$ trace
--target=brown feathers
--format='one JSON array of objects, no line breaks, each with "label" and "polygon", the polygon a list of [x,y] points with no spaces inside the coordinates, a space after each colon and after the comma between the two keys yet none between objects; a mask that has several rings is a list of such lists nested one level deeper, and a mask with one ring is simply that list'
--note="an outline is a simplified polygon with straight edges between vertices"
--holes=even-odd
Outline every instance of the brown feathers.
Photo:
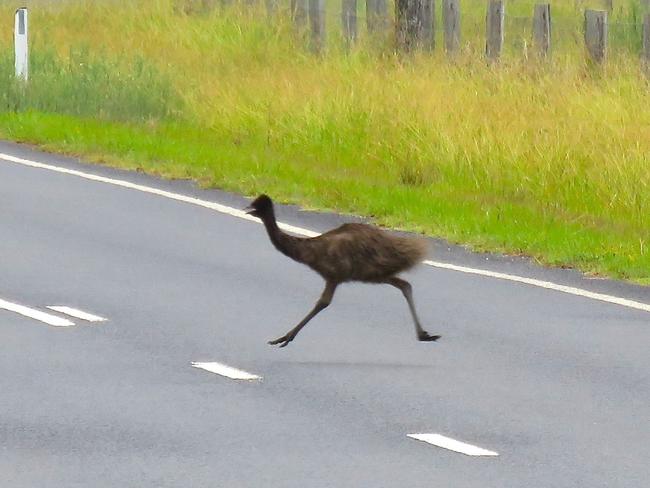
[{"label": "brown feathers", "polygon": [[291,241],[293,245],[300,248],[298,261],[302,262],[312,268],[327,280],[342,282],[350,281],[383,282],[386,278],[407,270],[419,263],[426,256],[427,246],[425,239],[402,237],[390,234],[375,227],[364,224],[345,224],[333,230],[314,238]]}]

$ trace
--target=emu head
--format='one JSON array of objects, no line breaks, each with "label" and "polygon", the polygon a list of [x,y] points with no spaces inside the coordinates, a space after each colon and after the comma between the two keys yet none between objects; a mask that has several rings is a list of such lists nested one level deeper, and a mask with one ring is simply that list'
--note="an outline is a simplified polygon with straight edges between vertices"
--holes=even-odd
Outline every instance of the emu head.
[{"label": "emu head", "polygon": [[271,216],[273,213],[273,204],[271,198],[264,194],[257,197],[249,206],[244,209],[247,214],[260,218]]}]

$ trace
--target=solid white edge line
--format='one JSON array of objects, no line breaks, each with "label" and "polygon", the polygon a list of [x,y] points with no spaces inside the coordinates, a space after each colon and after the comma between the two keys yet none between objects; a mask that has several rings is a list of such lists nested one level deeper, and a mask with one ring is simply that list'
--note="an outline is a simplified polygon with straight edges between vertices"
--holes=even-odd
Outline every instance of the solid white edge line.
[{"label": "solid white edge line", "polygon": [[[148,193],[214,210],[228,215],[260,224],[259,219],[253,217],[238,209],[188,196],[133,183],[124,180],[114,179],[16,157],[0,152],[0,159],[30,167],[71,175],[94,181]],[[433,267],[520,283],[595,300],[601,301],[642,311],[650,312],[650,304],[605,294],[597,293],[574,287],[556,284],[551,282],[502,273],[456,265],[447,263],[425,260],[424,264]],[[278,226],[287,232],[308,237],[314,237],[321,234],[311,230],[279,222]]]},{"label": "solid white edge line", "polygon": [[433,267],[499,279],[506,280],[543,288],[605,302],[640,310],[650,312],[650,304],[635,301],[619,297],[593,292],[578,288],[540,280],[486,270],[470,268],[451,264],[427,260],[423,263]]},{"label": "solid white edge line", "polygon": [[[260,224],[259,219],[253,217],[238,209],[188,196],[133,183],[123,180],[115,179],[60,167],[37,162],[0,153],[0,159],[30,167],[47,170],[63,174],[75,176],[89,180],[103,183],[156,195],[186,203],[217,211],[221,213]],[[313,237],[319,235],[319,233],[287,224],[282,223],[278,223],[279,227],[289,232],[309,237]]]},{"label": "solid white edge line", "polygon": [[75,325],[74,323],[64,318],[42,312],[37,310],[0,299],[0,308],[9,311],[31,318],[55,327],[67,327]]},{"label": "solid white edge line", "polygon": [[234,368],[218,362],[192,362],[190,366],[197,368],[226,377],[236,380],[261,380],[263,377]]},{"label": "solid white edge line", "polygon": [[408,437],[421,441],[449,450],[471,456],[498,456],[498,453],[469,444],[438,434],[433,434],[421,433],[419,434],[407,434]]},{"label": "solid white edge line", "polygon": [[48,306],[47,308],[57,312],[87,321],[92,322],[103,322],[108,320],[102,317],[79,310],[71,307],[63,306]]}]

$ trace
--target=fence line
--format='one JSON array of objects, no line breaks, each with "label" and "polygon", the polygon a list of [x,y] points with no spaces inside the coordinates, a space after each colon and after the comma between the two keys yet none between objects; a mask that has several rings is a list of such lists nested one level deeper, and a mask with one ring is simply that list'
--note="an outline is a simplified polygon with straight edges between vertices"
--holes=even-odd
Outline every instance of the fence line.
[{"label": "fence line", "polygon": [[[394,13],[389,15],[388,0],[317,0],[291,0],[291,13],[297,29],[310,32],[310,48],[321,53],[327,46],[326,31],[330,34],[339,31],[345,48],[349,49],[358,41],[360,28],[364,23],[369,38],[394,39],[398,50],[406,51],[419,50],[433,51],[439,48],[436,43],[440,37],[442,50],[451,58],[461,50],[461,31],[484,31],[484,51],[486,59],[492,62],[498,61],[506,50],[511,53],[513,43],[528,58],[530,46],[537,59],[550,58],[552,53],[567,45],[564,39],[583,44],[586,56],[597,64],[603,63],[609,56],[611,38],[615,49],[625,45],[638,51],[642,58],[647,60],[648,38],[647,13],[636,22],[623,20],[611,21],[610,9],[607,5],[601,10],[583,9],[583,17],[554,19],[551,5],[545,1],[532,6],[530,16],[508,14],[506,0],[485,0],[485,16],[482,23],[474,14],[466,21],[461,15],[461,0],[394,0]],[[340,10],[331,7],[332,1],[340,6]],[[357,12],[365,9],[365,16]],[[648,3],[650,10],[650,0],[640,0]],[[580,0],[575,0],[577,5],[581,5]],[[509,39],[508,48],[504,42]],[[439,24],[440,36],[437,31]]]},{"label": "fence line", "polygon": [[[435,50],[436,20],[441,17],[444,50],[450,58],[457,54],[461,46],[461,17],[460,0],[395,0],[395,13],[394,34],[398,48],[407,51],[415,49]],[[567,32],[563,26],[570,25],[570,33],[577,39],[576,22],[553,21],[550,3],[539,3],[535,5],[531,17],[507,15],[505,0],[487,0],[485,22],[485,56],[488,61],[495,62],[502,56],[508,21],[515,21],[525,27],[535,53],[541,59],[548,58],[553,50],[554,34],[560,31]],[[611,0],[604,0],[610,3],[605,10],[584,9],[583,40],[588,58],[595,64],[602,64],[608,58],[610,27],[633,26],[633,34],[638,37],[641,62],[645,72],[650,76],[650,13],[646,13],[639,22],[608,22]],[[309,47],[314,53],[322,53],[326,46],[327,17],[333,13],[326,8],[326,0],[290,0],[289,14],[296,28],[301,32],[308,33]],[[366,28],[371,37],[388,39],[391,23],[389,19],[387,0],[365,0]],[[15,12],[16,77],[28,80],[27,9],[22,7]],[[345,44],[348,49],[357,41],[359,34],[358,22],[365,17],[358,14],[359,0],[335,0],[341,2],[340,27]],[[279,9],[278,0],[263,0],[269,20],[280,15],[286,15],[287,9]],[[527,54],[528,41],[522,37],[523,51]],[[246,5],[255,5],[257,0],[245,0]],[[643,0],[647,5],[650,11],[650,0]],[[231,0],[221,0],[227,4]]]},{"label": "fence line", "polygon": [[[408,51],[416,49],[436,50],[437,24],[441,24],[443,47],[448,56],[453,57],[461,49],[461,33],[462,21],[460,0],[395,0],[394,25],[389,18],[387,0],[365,0],[365,17],[359,14],[359,0],[333,0],[340,3],[340,27],[343,40],[348,48],[359,39],[359,21],[365,20],[367,32],[372,37],[388,37],[392,26],[398,50]],[[498,61],[504,50],[504,41],[510,30],[524,34],[529,38],[520,37],[525,53],[529,44],[533,47],[535,54],[542,59],[551,56],[557,33],[569,33],[578,41],[580,21],[554,20],[550,3],[537,3],[532,9],[531,16],[509,15],[505,0],[486,0],[485,21],[485,56],[490,61]],[[613,3],[608,0],[604,0],[602,10],[584,9],[583,27],[581,35],[587,57],[599,65],[608,58],[609,37],[613,34],[632,42],[635,47],[641,46],[641,56],[646,64],[650,63],[648,54],[650,14],[646,14],[637,22],[621,21],[609,22]],[[295,25],[300,29],[310,29],[310,46],[314,51],[321,52],[326,48],[326,17],[337,11],[326,8],[325,2],[330,0],[291,0],[291,12]],[[650,0],[642,0],[647,2],[650,10]]]},{"label": "fence line", "polygon": [[[504,47],[504,40],[515,22],[514,31],[526,33],[538,57],[545,58],[550,56],[557,33],[569,32],[574,40],[579,40],[580,33],[578,27],[581,21],[553,20],[550,3],[539,3],[534,6],[530,17],[519,15],[508,15],[505,0],[487,0],[485,19],[485,55],[488,60],[497,61],[502,55]],[[609,48],[609,39],[612,34],[619,42],[623,39],[636,49],[640,49],[640,54],[646,65],[650,65],[650,13],[644,15],[637,22],[621,21],[610,22],[611,3],[602,10],[585,9],[582,24],[582,38],[588,58],[598,64],[607,60]],[[417,48],[435,49],[436,17],[436,0],[396,0],[395,19],[395,32],[398,48],[407,51]],[[440,12],[444,50],[451,58],[459,51],[461,44],[461,19],[460,0],[440,0]],[[385,32],[388,23],[385,6],[387,0],[366,0],[368,8],[368,31],[374,30],[374,24],[370,16],[373,15],[375,2],[382,2],[383,8],[381,12]],[[525,52],[528,44],[525,38],[521,37]],[[348,11],[347,16],[356,16]],[[650,0],[646,1],[650,10]],[[355,30],[354,39],[359,34]]]}]

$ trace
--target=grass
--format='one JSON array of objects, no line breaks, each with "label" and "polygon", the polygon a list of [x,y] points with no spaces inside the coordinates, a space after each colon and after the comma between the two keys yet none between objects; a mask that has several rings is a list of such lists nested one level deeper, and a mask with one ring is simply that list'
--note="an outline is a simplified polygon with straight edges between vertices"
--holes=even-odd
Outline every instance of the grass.
[{"label": "grass", "polygon": [[[30,84],[23,88],[11,78],[11,40],[6,30],[0,32],[0,136],[40,144],[51,150],[83,155],[99,162],[171,177],[193,178],[202,184],[252,194],[262,192],[304,205],[367,215],[385,225],[418,231],[469,244],[478,249],[531,255],[543,262],[650,284],[650,141],[649,84],[640,71],[635,47],[620,40],[615,55],[603,70],[584,65],[581,50],[565,36],[547,65],[521,61],[521,38],[512,37],[501,65],[488,67],[477,54],[481,38],[467,33],[464,53],[451,65],[438,53],[397,58],[387,46],[370,46],[368,40],[348,54],[332,35],[328,54],[320,57],[309,56],[286,24],[261,22],[237,9],[186,15],[172,0],[133,2],[31,2],[32,62]],[[562,3],[553,6],[559,25],[575,25],[576,14]],[[635,26],[637,10],[630,8],[614,12],[621,25]],[[11,25],[12,2],[0,1],[0,23]],[[467,24],[480,14],[473,10],[466,13]],[[524,1],[518,1],[512,8],[528,11]]]},{"label": "grass", "polygon": [[72,49],[64,60],[51,50],[35,51],[30,58],[30,69],[36,74],[27,86],[15,79],[12,53],[5,51],[0,54],[0,85],[3,89],[0,95],[0,106],[6,111],[17,112],[34,111],[69,114],[84,117],[96,117],[114,120],[156,120],[169,117],[179,112],[181,101],[168,79],[157,72],[155,68],[142,58],[137,56],[127,64],[108,61],[97,55],[91,55],[87,49]]}]

